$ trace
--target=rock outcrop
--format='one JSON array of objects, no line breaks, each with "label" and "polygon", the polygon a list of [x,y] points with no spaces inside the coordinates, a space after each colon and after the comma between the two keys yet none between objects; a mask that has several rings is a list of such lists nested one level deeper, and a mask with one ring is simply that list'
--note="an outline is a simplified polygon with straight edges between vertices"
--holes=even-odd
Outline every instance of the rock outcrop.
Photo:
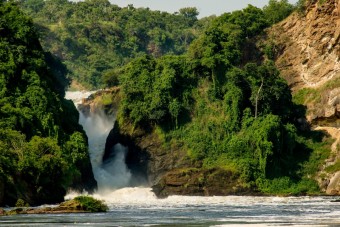
[{"label": "rock outcrop", "polygon": [[0,209],[0,216],[8,215],[27,214],[50,214],[71,213],[81,213],[100,212],[106,212],[108,209],[106,205],[100,201],[94,199],[92,200],[100,204],[104,208],[99,211],[92,211],[87,208],[88,204],[84,204],[76,199],[72,199],[61,203],[59,205],[51,206],[47,206],[35,208],[29,207],[18,207],[7,211],[1,208]]},{"label": "rock outcrop", "polygon": [[[311,0],[307,6],[306,13],[303,15],[296,12],[280,23],[267,30],[266,42],[274,45],[276,65],[281,72],[282,77],[286,79],[292,91],[296,94],[305,88],[309,96],[303,104],[307,107],[307,120],[313,127],[322,126],[319,130],[325,130],[336,139],[332,149],[332,158],[326,161],[318,176],[318,181],[325,192],[329,194],[340,194],[340,172],[325,173],[326,166],[334,165],[340,158],[338,146],[340,139],[340,133],[335,133],[340,126],[340,0],[330,0],[322,1]],[[238,182],[237,177],[227,171],[219,169],[203,169],[199,166],[194,166],[188,158],[183,146],[166,143],[161,132],[154,127],[144,128],[136,128],[128,122],[119,122],[111,132],[107,141],[107,147],[104,158],[110,155],[110,148],[119,142],[128,147],[127,163],[130,168],[138,167],[135,173],[140,172],[148,176],[148,182],[159,197],[177,194],[186,195],[227,195],[231,194],[254,193],[249,189],[245,188]],[[114,95],[114,100],[115,109],[119,104],[119,96],[118,91]],[[223,185],[219,183],[219,179],[223,179]],[[85,104],[91,106],[91,100]]]},{"label": "rock outcrop", "polygon": [[207,196],[230,195],[254,194],[254,192],[248,188],[245,188],[242,183],[239,182],[239,176],[232,172],[222,169],[198,169],[190,168],[188,169],[178,169],[167,172],[158,183],[153,186],[153,192],[160,197],[166,197],[172,195],[180,195],[203,196]]},{"label": "rock outcrop", "polygon": [[335,139],[332,149],[331,157],[325,162],[318,175],[317,179],[323,191],[329,194],[335,195],[340,195],[340,170],[330,173],[324,170],[329,166],[334,165],[340,159],[339,150],[340,132],[340,53],[340,0],[328,0],[324,1],[310,0],[307,5],[306,11],[304,15],[295,12],[285,20],[269,29],[267,35],[267,40],[274,44],[276,53],[275,62],[278,68],[281,72],[282,77],[286,79],[293,92],[298,95],[303,96],[304,104],[307,108],[307,119],[310,125],[317,130],[324,130]]},{"label": "rock outcrop", "polygon": [[340,0],[328,0],[321,3],[318,1],[309,1],[305,15],[302,15],[296,12],[280,23],[268,30],[267,38],[275,47],[276,56],[275,61],[282,77],[286,79],[293,92],[295,93],[302,89],[309,89],[311,94],[315,90],[314,97],[310,98],[304,103],[307,107],[307,119],[309,122],[321,120],[325,118],[338,118],[340,115],[340,89],[338,88],[340,85]]},{"label": "rock outcrop", "polygon": [[317,1],[312,1],[307,7],[306,14],[302,15],[296,12],[282,22],[274,26],[268,32],[268,37],[275,43],[277,50],[276,64],[280,71],[282,76],[287,80],[293,91],[303,88],[316,88],[327,82],[340,76],[340,0],[328,0],[321,3]]},{"label": "rock outcrop", "polygon": [[[116,122],[114,127],[109,136],[107,141],[108,147],[113,146],[117,143],[120,143],[128,148],[128,153],[126,158],[127,166],[138,179],[140,174],[147,177],[147,184],[152,185],[159,181],[162,176],[172,169],[183,168],[190,166],[190,162],[187,158],[186,151],[181,148],[183,147],[175,146],[164,146],[164,142],[160,135],[157,133],[157,129],[153,128],[143,129],[139,128],[135,128],[128,122],[120,123]],[[105,156],[109,156],[108,152],[111,151],[106,149]]]}]

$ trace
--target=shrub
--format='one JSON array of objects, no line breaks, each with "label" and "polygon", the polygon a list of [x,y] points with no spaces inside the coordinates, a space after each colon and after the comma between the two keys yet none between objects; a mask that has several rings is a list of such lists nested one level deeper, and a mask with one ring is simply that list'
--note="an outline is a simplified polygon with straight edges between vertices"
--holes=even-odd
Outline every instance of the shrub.
[{"label": "shrub", "polygon": [[79,202],[84,210],[84,211],[95,212],[106,212],[108,209],[108,207],[103,201],[92,198],[94,197],[86,196],[79,196],[73,199],[78,202]]},{"label": "shrub", "polygon": [[29,207],[30,205],[22,199],[20,198],[19,198],[16,203],[15,206],[16,207]]}]

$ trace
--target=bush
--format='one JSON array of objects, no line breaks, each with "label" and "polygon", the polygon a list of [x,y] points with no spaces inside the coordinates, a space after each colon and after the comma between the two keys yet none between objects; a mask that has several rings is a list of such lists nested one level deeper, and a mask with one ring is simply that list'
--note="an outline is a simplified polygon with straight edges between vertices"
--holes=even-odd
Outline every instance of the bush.
[{"label": "bush", "polygon": [[20,198],[19,198],[16,203],[15,206],[16,207],[29,207],[30,205],[22,199]]},{"label": "bush", "polygon": [[84,211],[95,212],[104,212],[108,211],[108,207],[104,202],[93,198],[94,197],[86,196],[79,196],[74,199],[74,200],[80,203]]}]

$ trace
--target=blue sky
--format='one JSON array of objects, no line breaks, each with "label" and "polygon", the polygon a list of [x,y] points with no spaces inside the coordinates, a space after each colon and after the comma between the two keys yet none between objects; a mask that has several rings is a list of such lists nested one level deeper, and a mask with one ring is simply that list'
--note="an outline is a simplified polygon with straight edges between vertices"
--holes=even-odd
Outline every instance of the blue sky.
[{"label": "blue sky", "polygon": [[[116,4],[122,7],[129,5],[127,4],[132,4],[136,7],[148,7],[153,10],[167,11],[171,13],[175,12],[184,7],[191,7],[195,6],[200,13],[199,17],[203,17],[215,14],[215,15],[219,15],[225,12],[229,12],[240,9],[245,8],[249,4],[259,7],[263,8],[262,7],[267,4],[269,0],[110,0],[111,3]],[[289,0],[290,3],[295,4],[298,0]]]}]

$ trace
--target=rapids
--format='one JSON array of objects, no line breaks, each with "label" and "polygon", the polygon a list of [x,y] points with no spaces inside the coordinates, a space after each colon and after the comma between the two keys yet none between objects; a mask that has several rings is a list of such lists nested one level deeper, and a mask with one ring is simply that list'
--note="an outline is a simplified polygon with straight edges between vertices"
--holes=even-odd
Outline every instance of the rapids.
[{"label": "rapids", "polygon": [[[89,151],[94,174],[98,184],[98,191],[91,196],[103,200],[109,207],[109,212],[96,214],[70,214],[20,215],[4,217],[0,217],[0,226],[164,226],[168,227],[173,226],[225,226],[229,227],[236,226],[340,226],[340,202],[334,202],[340,197],[263,197],[241,196],[209,197],[187,196],[171,196],[165,199],[157,199],[151,188],[133,187],[127,187],[131,174],[125,163],[125,157],[126,149],[120,145],[113,147],[115,155],[103,164],[102,160],[106,138],[114,124],[114,116],[107,116],[101,111],[86,116],[80,112],[80,122],[83,126],[89,138]],[[76,104],[92,92],[79,92],[75,93],[67,92],[67,98],[74,100]],[[71,192],[64,199],[71,199],[79,194]]]},{"label": "rapids", "polygon": [[188,227],[224,226],[228,227],[235,226],[239,227],[286,226],[302,227],[313,226],[331,227],[340,226],[340,202],[333,202],[339,198],[333,197],[258,197],[244,196],[208,197],[186,196],[172,196],[165,199],[157,199],[149,188],[122,188],[103,195],[97,194],[93,196],[105,200],[109,207],[109,212],[105,213],[69,214],[20,215],[4,217],[0,217],[0,226],[83,226],[153,226],[176,227]]}]

